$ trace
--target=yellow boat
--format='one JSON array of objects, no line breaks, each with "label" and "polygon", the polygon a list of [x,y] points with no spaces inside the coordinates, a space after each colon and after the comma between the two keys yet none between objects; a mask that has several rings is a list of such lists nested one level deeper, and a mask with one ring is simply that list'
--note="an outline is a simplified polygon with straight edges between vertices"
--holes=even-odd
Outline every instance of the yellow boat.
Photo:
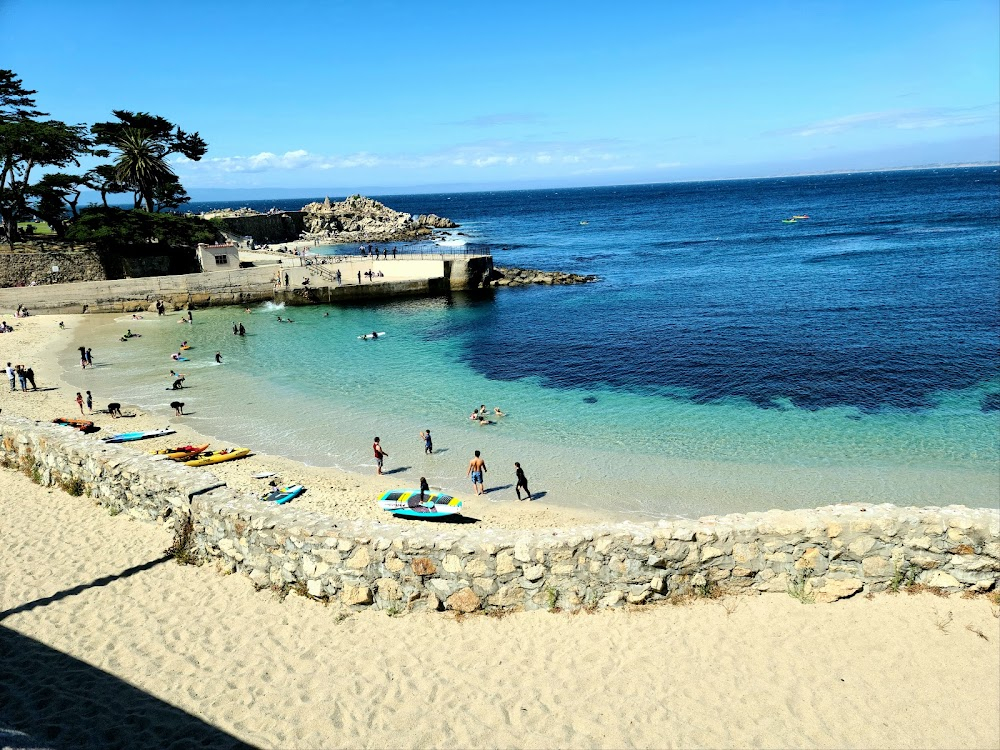
[{"label": "yellow boat", "polygon": [[250,453],[250,449],[246,448],[234,448],[211,452],[207,452],[193,460],[182,461],[186,466],[200,466],[218,463],[244,457]]},{"label": "yellow boat", "polygon": [[199,446],[190,445],[181,447],[162,449],[151,451],[155,455],[165,455],[166,458],[175,460],[184,459],[190,459],[206,450],[210,444],[204,444]]}]

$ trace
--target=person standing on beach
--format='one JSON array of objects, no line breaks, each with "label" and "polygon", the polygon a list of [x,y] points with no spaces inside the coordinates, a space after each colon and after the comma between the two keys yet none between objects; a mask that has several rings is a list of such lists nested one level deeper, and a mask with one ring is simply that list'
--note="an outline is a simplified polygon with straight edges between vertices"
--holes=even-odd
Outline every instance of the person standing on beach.
[{"label": "person standing on beach", "polygon": [[87,365],[86,351],[85,347],[81,346],[78,349],[80,353],[81,361],[81,368],[85,369]]},{"label": "person standing on beach", "polygon": [[429,429],[428,429],[420,433],[420,437],[424,440],[425,450],[425,454],[433,454],[433,449],[431,433]]},{"label": "person standing on beach", "polygon": [[27,379],[30,384],[33,391],[37,391],[37,386],[36,386],[33,368],[29,366],[25,366],[25,375]]},{"label": "person standing on beach", "polygon": [[75,399],[78,406],[80,410],[81,415],[84,415],[83,404],[83,398],[81,393],[77,391]]},{"label": "person standing on beach", "polygon": [[377,465],[377,474],[382,475],[383,461],[384,457],[388,457],[389,453],[385,452],[380,443],[380,439],[377,435],[374,439],[373,446],[374,457]]},{"label": "person standing on beach", "polygon": [[485,494],[484,482],[483,475],[487,470],[484,460],[480,456],[480,450],[474,450],[474,458],[470,460],[466,476],[470,477],[476,491],[476,495]]},{"label": "person standing on beach", "polygon": [[6,366],[6,370],[10,385],[10,391],[15,393],[16,389],[15,380],[16,374],[11,362],[8,362]]},{"label": "person standing on beach", "polygon": [[93,411],[93,407],[92,409],[93,401],[91,391],[87,390],[86,393],[86,405],[88,410],[92,415]]},{"label": "person standing on beach", "polygon": [[21,391],[24,392],[27,390],[27,381],[24,366],[19,363],[16,367],[16,374],[18,378],[20,386]]},{"label": "person standing on beach", "polygon": [[520,495],[521,488],[525,491],[526,497],[528,501],[532,501],[531,494],[527,482],[527,478],[519,462],[515,462],[515,470],[516,479],[515,492],[519,501],[522,499]]},{"label": "person standing on beach", "polygon": [[360,269],[357,274],[358,278],[358,283],[360,286],[361,282],[361,274]]},{"label": "person standing on beach", "polygon": [[91,348],[87,347],[85,351],[85,356],[88,366],[93,367],[93,362],[92,357]]}]

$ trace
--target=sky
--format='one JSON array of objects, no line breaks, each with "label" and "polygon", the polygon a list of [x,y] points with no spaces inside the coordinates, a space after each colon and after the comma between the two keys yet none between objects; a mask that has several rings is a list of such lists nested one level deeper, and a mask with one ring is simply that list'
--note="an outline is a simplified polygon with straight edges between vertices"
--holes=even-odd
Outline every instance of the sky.
[{"label": "sky", "polygon": [[110,119],[113,109],[151,112],[205,137],[210,149],[199,163],[176,158],[171,164],[193,196],[208,188],[304,188],[338,193],[622,184],[1000,161],[1000,4],[995,0],[937,0],[724,2],[720,0],[471,2],[180,0],[162,3],[109,0],[0,0],[0,68],[11,68],[54,118],[89,124]]}]

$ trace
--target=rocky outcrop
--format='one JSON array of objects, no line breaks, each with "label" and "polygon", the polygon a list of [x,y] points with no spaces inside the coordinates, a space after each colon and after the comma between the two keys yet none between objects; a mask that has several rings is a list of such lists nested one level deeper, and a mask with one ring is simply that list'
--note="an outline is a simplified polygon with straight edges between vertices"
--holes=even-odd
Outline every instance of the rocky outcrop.
[{"label": "rocky outcrop", "polygon": [[530,269],[494,267],[491,279],[491,284],[496,287],[505,286],[522,286],[534,284],[553,285],[564,285],[595,282],[599,278],[595,275],[582,275],[553,271],[546,271]]},{"label": "rocky outcrop", "polygon": [[459,226],[449,219],[432,214],[420,215],[415,218],[410,214],[396,211],[373,199],[354,194],[341,202],[331,202],[328,197],[322,202],[311,203],[303,207],[305,229],[303,236],[308,239],[319,239],[330,242],[396,242],[417,239],[431,234],[435,228],[454,228]]}]

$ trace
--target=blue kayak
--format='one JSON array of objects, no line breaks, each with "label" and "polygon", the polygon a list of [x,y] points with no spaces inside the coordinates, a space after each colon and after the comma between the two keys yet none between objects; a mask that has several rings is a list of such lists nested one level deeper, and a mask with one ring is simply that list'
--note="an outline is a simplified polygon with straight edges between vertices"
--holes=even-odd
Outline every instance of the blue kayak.
[{"label": "blue kayak", "polygon": [[166,428],[158,430],[122,433],[103,438],[103,441],[109,443],[119,443],[159,437],[175,433],[173,429]]},{"label": "blue kayak", "polygon": [[286,503],[301,494],[306,489],[301,485],[291,485],[293,486],[277,487],[261,497],[261,501],[273,501],[278,505]]}]

